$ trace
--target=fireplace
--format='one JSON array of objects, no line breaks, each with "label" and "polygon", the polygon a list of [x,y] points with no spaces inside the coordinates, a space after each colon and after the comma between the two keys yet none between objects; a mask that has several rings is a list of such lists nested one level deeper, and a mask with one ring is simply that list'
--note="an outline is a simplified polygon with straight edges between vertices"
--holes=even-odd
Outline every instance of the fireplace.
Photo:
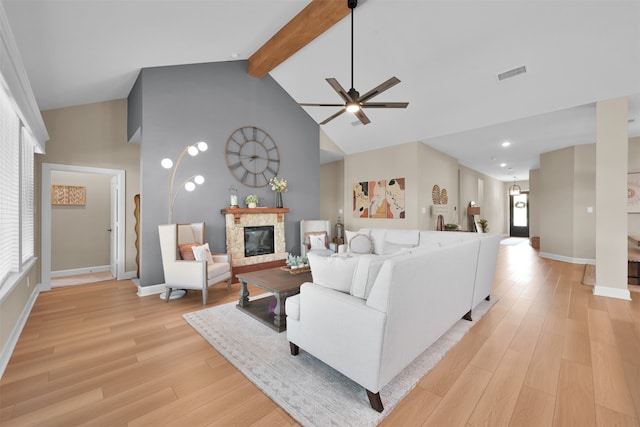
[{"label": "fireplace", "polygon": [[249,257],[274,253],[274,226],[253,226],[251,227],[244,227],[244,248],[245,257]]},{"label": "fireplace", "polygon": [[[288,253],[286,249],[284,215],[289,212],[289,208],[233,208],[221,209],[221,213],[225,215],[226,243],[227,251],[231,256],[232,268],[237,268],[286,260]],[[271,231],[265,236],[260,237],[252,232],[248,238],[245,229],[263,229],[268,227]],[[264,238],[269,238],[271,249],[267,252],[264,247]]]}]

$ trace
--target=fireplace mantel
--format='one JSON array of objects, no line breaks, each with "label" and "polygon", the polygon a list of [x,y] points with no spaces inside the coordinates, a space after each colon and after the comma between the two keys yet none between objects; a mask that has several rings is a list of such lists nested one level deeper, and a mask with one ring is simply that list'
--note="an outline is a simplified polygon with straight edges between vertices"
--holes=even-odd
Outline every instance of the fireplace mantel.
[{"label": "fireplace mantel", "polygon": [[[219,210],[225,217],[226,241],[227,251],[231,256],[231,263],[234,268],[263,263],[267,263],[285,260],[289,254],[286,251],[284,215],[289,212],[288,208],[229,208]],[[244,227],[253,226],[263,226],[270,225],[274,227],[274,254],[268,254],[245,257]]]},{"label": "fireplace mantel", "polygon": [[240,224],[241,215],[252,214],[250,215],[269,214],[277,214],[278,222],[283,222],[284,218],[284,214],[289,213],[289,208],[267,208],[269,207],[261,208],[230,208],[221,209],[221,214],[225,215],[230,214],[234,216],[234,224]]}]

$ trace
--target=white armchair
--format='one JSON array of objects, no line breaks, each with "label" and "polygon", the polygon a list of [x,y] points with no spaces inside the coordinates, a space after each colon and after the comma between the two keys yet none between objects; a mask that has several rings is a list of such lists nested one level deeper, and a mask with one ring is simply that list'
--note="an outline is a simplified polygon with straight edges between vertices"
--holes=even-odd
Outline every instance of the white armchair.
[{"label": "white armchair", "polygon": [[191,224],[173,224],[159,225],[159,236],[162,256],[166,290],[165,300],[169,301],[172,289],[189,289],[202,291],[203,302],[206,306],[208,287],[226,281],[228,291],[230,288],[232,279],[230,254],[211,254],[212,262],[182,259],[179,248],[181,244],[188,248],[190,244],[205,244],[205,223],[193,223]]},{"label": "white armchair", "polygon": [[302,220],[300,223],[300,237],[301,245],[300,252],[301,256],[305,256],[310,252],[325,256],[329,256],[335,252],[335,245],[330,242],[331,236],[331,230],[330,221],[326,220]]}]

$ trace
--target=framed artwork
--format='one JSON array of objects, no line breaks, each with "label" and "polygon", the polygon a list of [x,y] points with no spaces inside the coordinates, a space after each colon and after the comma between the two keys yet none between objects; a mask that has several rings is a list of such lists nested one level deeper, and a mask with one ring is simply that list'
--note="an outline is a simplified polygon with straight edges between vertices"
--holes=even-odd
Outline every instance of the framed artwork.
[{"label": "framed artwork", "polygon": [[77,205],[75,206],[85,205],[86,195],[86,188],[82,186],[56,185],[52,185],[51,196],[51,201],[52,205]]},{"label": "framed artwork", "polygon": [[640,173],[633,173],[628,175],[627,201],[628,203],[628,213],[640,213]]},{"label": "framed artwork", "polygon": [[366,181],[354,183],[353,188],[353,218],[378,218],[401,219],[405,219],[405,178],[392,178],[394,179],[371,181]]}]

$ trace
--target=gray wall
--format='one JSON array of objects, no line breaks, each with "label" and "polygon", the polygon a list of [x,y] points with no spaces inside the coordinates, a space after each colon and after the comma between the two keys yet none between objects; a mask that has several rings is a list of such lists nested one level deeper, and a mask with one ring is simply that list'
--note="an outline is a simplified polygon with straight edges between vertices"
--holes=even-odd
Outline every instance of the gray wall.
[{"label": "gray wall", "polygon": [[278,145],[281,162],[279,176],[288,179],[289,191],[284,194],[284,205],[291,210],[285,217],[286,248],[288,252],[299,253],[299,220],[319,217],[320,195],[319,127],[269,75],[259,80],[246,74],[246,61],[231,62],[188,65],[143,69],[132,96],[141,97],[142,114],[141,171],[141,286],[164,283],[158,236],[157,226],[168,221],[168,187],[171,173],[159,165],[164,156],[175,160],[187,145],[202,140],[208,142],[209,150],[195,157],[186,156],[177,172],[176,185],[193,174],[204,175],[206,182],[191,194],[183,190],[178,194],[174,210],[174,222],[180,223],[205,221],[207,225],[207,240],[215,253],[225,251],[224,217],[219,211],[228,205],[229,186],[237,188],[240,201],[248,194],[257,194],[266,206],[274,206],[275,196],[269,187],[254,189],[239,183],[228,170],[225,158],[225,148],[228,137],[241,126],[256,126],[269,133]]}]

